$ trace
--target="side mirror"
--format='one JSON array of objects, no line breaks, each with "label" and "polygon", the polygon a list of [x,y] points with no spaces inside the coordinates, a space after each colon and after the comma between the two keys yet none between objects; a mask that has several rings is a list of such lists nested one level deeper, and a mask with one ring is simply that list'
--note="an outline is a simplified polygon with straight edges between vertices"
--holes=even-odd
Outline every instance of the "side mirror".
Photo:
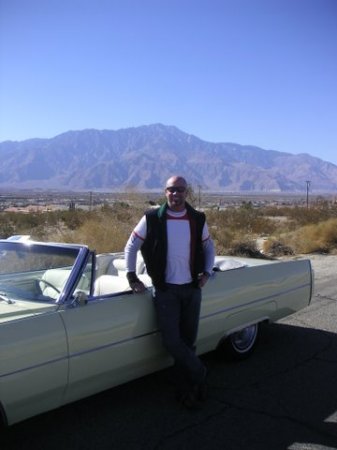
[{"label": "side mirror", "polygon": [[86,292],[79,290],[74,293],[74,297],[71,304],[73,307],[84,306],[88,303],[88,296]]}]

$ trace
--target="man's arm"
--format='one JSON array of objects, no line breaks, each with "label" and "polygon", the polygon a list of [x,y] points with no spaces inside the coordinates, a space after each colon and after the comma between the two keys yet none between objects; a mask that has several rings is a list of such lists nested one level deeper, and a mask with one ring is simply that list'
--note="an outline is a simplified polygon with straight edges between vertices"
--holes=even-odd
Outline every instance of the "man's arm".
[{"label": "man's arm", "polygon": [[214,266],[215,254],[214,244],[208,232],[207,224],[205,223],[203,231],[203,240],[202,244],[204,253],[204,257],[205,261],[204,266],[204,271],[201,275],[199,279],[199,287],[201,288],[205,285],[209,278],[212,272]]},{"label": "man's arm", "polygon": [[204,271],[209,273],[210,274],[211,274],[214,266],[215,254],[214,244],[212,239],[210,237],[205,241],[203,241],[203,248],[205,259],[205,266]]},{"label": "man's arm", "polygon": [[146,235],[146,228],[144,230],[144,222],[146,227],[146,221],[143,217],[135,229],[131,234],[127,242],[124,250],[126,263],[127,278],[130,286],[134,292],[144,292],[145,288],[144,284],[138,279],[136,272],[136,268],[137,254],[143,244],[144,240],[140,235]]}]

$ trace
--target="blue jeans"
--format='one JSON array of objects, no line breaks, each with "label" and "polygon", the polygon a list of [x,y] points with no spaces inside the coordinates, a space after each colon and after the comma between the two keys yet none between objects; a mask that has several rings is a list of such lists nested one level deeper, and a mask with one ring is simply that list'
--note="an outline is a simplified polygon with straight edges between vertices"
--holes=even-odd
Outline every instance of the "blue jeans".
[{"label": "blue jeans", "polygon": [[164,291],[156,289],[154,297],[154,303],[159,327],[161,331],[163,344],[166,349],[174,359],[175,365],[178,372],[178,379],[175,381],[180,385],[184,385],[189,386],[203,382],[207,371],[195,352],[195,343],[197,336],[199,322],[201,301],[201,289],[195,287],[191,284],[185,285],[179,285],[167,284],[167,290]]}]

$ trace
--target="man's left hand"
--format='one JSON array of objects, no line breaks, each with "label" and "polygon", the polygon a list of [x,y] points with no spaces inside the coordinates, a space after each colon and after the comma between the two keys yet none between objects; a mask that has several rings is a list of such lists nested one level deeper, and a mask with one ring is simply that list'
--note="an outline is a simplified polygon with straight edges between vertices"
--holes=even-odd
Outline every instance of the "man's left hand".
[{"label": "man's left hand", "polygon": [[204,287],[208,280],[210,276],[210,274],[206,272],[202,273],[199,277],[199,281],[198,285],[200,288]]}]

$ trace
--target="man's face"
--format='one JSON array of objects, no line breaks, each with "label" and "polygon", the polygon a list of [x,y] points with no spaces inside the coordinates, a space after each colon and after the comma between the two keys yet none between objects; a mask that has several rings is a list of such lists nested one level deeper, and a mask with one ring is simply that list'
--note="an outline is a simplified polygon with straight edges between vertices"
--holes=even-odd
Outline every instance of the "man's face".
[{"label": "man's face", "polygon": [[165,191],[165,194],[169,208],[174,211],[180,211],[184,210],[185,206],[185,202],[187,194],[187,188],[186,183],[183,179],[179,178],[173,178],[168,180]]}]

